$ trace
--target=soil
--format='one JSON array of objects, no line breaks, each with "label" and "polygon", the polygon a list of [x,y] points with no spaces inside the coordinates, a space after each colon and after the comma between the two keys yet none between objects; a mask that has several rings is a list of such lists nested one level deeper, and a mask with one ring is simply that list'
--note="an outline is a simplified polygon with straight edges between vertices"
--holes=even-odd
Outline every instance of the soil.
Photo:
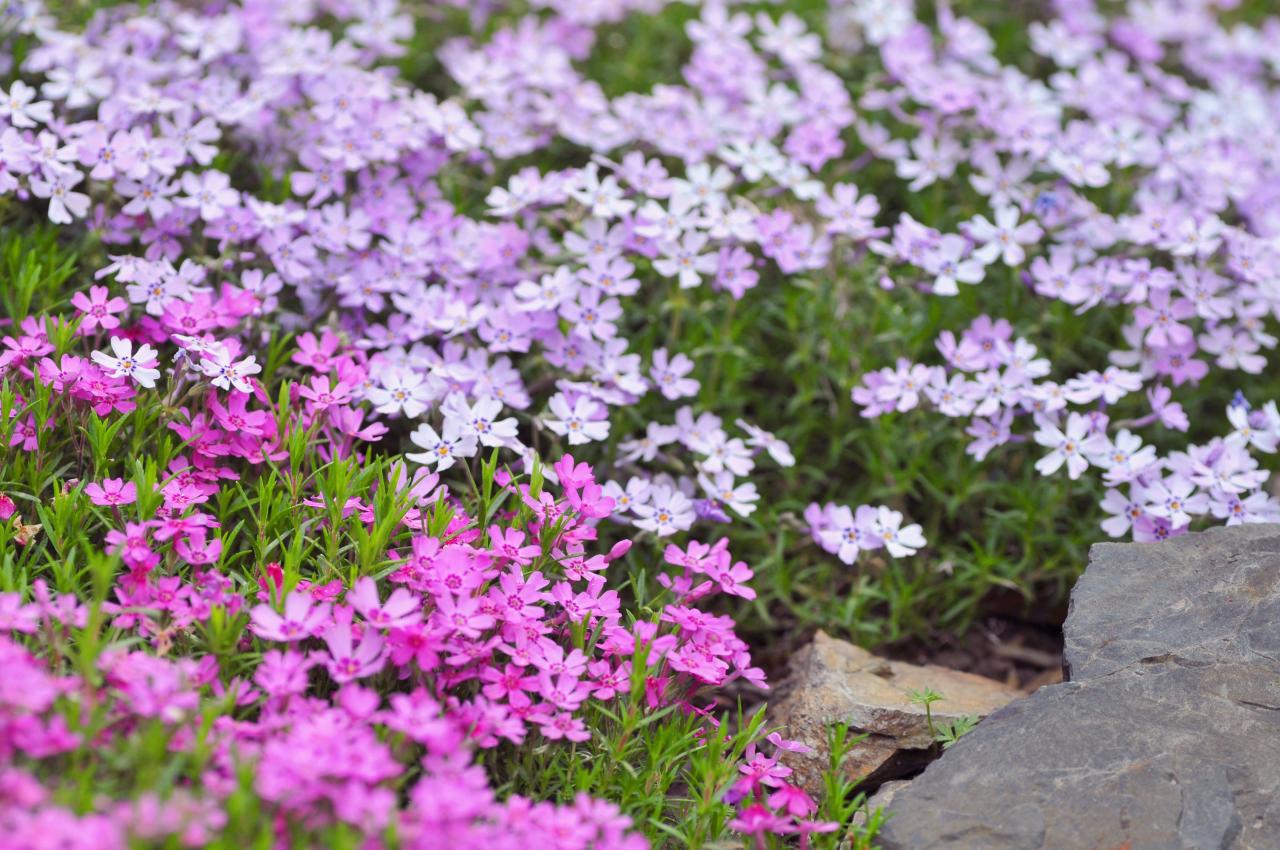
[{"label": "soil", "polygon": [[1062,681],[1062,625],[1067,612],[1065,603],[1043,602],[1028,607],[1022,597],[993,596],[986,601],[984,615],[964,634],[938,632],[924,639],[916,638],[882,647],[876,651],[889,658],[919,664],[932,664],[985,676],[1029,693],[1042,686]]},{"label": "soil", "polygon": [[1029,693],[1042,686],[1062,681],[1062,631],[998,616],[987,616],[962,637],[944,633],[933,636],[929,641],[917,639],[879,649],[879,653],[889,658],[917,664],[933,664],[990,678]]}]

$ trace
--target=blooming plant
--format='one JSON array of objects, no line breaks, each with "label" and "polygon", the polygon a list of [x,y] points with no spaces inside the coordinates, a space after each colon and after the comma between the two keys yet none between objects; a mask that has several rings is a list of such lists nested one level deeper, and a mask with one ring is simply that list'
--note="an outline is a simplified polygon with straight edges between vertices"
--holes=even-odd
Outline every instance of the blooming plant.
[{"label": "blooming plant", "polygon": [[853,745],[837,730],[825,795],[795,784],[783,756],[798,747],[764,722],[772,644],[815,624],[876,643],[937,627],[963,628],[991,592],[1060,590],[1099,534],[1155,542],[1200,525],[1280,519],[1264,460],[1280,446],[1280,417],[1267,364],[1280,307],[1280,160],[1273,108],[1278,22],[1241,0],[1055,1],[1034,21],[998,4],[885,0],[777,3],[552,0],[418,3],[305,0],[61,4],[18,0],[0,8],[0,701],[0,834],[16,848],[210,846],[443,847],[868,846],[880,820],[851,821],[861,801],[841,778],[839,755]]}]

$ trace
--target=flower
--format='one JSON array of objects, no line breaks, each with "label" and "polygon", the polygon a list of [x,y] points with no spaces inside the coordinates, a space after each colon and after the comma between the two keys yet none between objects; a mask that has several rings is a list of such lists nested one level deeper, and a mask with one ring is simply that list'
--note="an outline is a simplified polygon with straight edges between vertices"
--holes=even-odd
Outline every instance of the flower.
[{"label": "flower", "polygon": [[478,443],[474,430],[464,430],[463,424],[455,419],[446,419],[443,428],[443,434],[439,434],[429,425],[423,422],[410,436],[411,442],[423,449],[423,452],[405,454],[406,459],[421,464],[434,466],[439,471],[447,470],[459,459],[471,457],[476,455]]},{"label": "flower", "polygon": [[653,262],[654,270],[666,277],[676,277],[681,288],[693,288],[701,284],[702,275],[715,273],[719,262],[715,253],[700,253],[707,244],[709,238],[704,234],[694,231],[685,233],[679,240],[672,239],[661,244],[662,257]]},{"label": "flower", "polygon": [[974,252],[974,257],[988,265],[1000,257],[1006,265],[1017,266],[1023,262],[1026,255],[1023,245],[1034,244],[1042,238],[1044,232],[1034,220],[1019,224],[1018,209],[1012,206],[996,208],[994,225],[980,214],[969,223],[969,235],[976,241],[982,244]]},{"label": "flower", "polygon": [[98,350],[92,353],[93,361],[106,369],[111,377],[127,377],[143,387],[153,388],[156,380],[160,375],[160,371],[154,367],[157,361],[157,352],[146,344],[139,347],[135,354],[132,343],[129,339],[113,336],[109,341],[114,357]]},{"label": "flower", "polygon": [[878,524],[879,514],[875,507],[864,505],[857,508],[856,513],[847,506],[835,506],[824,518],[824,526],[816,533],[823,547],[834,553],[845,564],[853,564],[862,551],[880,548],[883,544]]},{"label": "flower", "polygon": [[514,417],[496,419],[503,407],[502,401],[492,398],[481,399],[473,405],[468,405],[456,396],[446,400],[445,409],[446,420],[452,419],[457,421],[459,430],[471,433],[480,444],[485,446],[514,448],[518,450],[521,446],[517,437],[517,423]]},{"label": "flower", "polygon": [[693,504],[685,494],[667,484],[655,484],[651,490],[648,503],[635,504],[631,510],[640,518],[634,521],[637,527],[654,532],[660,537],[669,536],[679,531],[688,530],[694,521]]},{"label": "flower", "polygon": [[894,557],[903,557],[913,555],[926,544],[920,524],[902,525],[903,517],[902,513],[883,506],[878,507],[875,529],[876,534],[883,542],[890,555]]},{"label": "flower", "polygon": [[982,264],[977,257],[964,258],[966,243],[962,237],[951,234],[942,237],[935,252],[929,257],[928,268],[935,277],[933,285],[933,293],[940,295],[954,295],[959,293],[957,282],[972,284],[980,283],[986,274]]},{"label": "flower", "polygon": [[1068,417],[1065,432],[1054,422],[1044,417],[1038,418],[1039,429],[1034,436],[1037,443],[1053,450],[1036,462],[1035,467],[1042,475],[1050,475],[1066,463],[1070,479],[1077,479],[1089,466],[1089,458],[1107,451],[1107,441],[1105,435],[1091,432],[1088,417],[1072,412]]},{"label": "flower", "polygon": [[126,482],[121,479],[104,479],[101,484],[93,483],[86,485],[84,492],[94,504],[106,506],[120,506],[135,503],[137,496],[137,487],[133,481]]},{"label": "flower", "polygon": [[36,90],[21,80],[15,80],[7,92],[0,91],[0,118],[6,118],[14,128],[31,128],[41,124],[48,124],[53,120],[52,105],[49,101],[35,101]]},{"label": "flower", "polygon": [[755,511],[759,496],[755,483],[748,482],[738,485],[731,471],[723,470],[711,476],[704,474],[699,476],[698,480],[708,498],[720,502],[729,507],[742,516],[747,516]]},{"label": "flower", "polygon": [[374,405],[377,412],[386,415],[395,415],[402,414],[409,418],[416,418],[426,410],[431,396],[431,391],[424,376],[414,371],[403,369],[391,369],[382,375],[381,384],[370,389],[367,394],[369,401]]},{"label": "flower", "polygon": [[185,195],[177,199],[176,203],[180,206],[197,210],[201,218],[207,222],[216,221],[238,205],[240,196],[238,191],[230,187],[230,177],[221,171],[210,170],[199,173],[186,171],[181,178],[181,186]]},{"label": "flower", "polygon": [[384,641],[379,633],[370,629],[366,629],[358,645],[353,645],[352,624],[341,621],[324,630],[323,637],[331,655],[323,662],[336,682],[345,683],[368,677],[377,673],[385,665]]},{"label": "flower", "polygon": [[372,625],[378,628],[403,628],[417,623],[422,618],[421,601],[410,591],[403,587],[395,589],[385,603],[379,603],[376,581],[366,576],[358,580],[348,600],[349,604]]},{"label": "flower", "polygon": [[281,642],[291,642],[301,640],[324,631],[330,621],[331,604],[327,603],[315,603],[310,595],[302,591],[293,590],[285,598],[283,616],[266,603],[255,606],[251,612],[251,629],[260,637],[266,640]]},{"label": "flower", "polygon": [[256,357],[252,355],[234,362],[225,348],[214,352],[212,357],[206,356],[202,357],[200,366],[204,374],[210,378],[213,386],[226,390],[234,389],[242,393],[249,393],[253,391],[253,385],[249,378],[253,375],[261,372],[262,368],[256,361]]},{"label": "flower", "polygon": [[98,328],[110,330],[120,327],[120,321],[116,316],[129,306],[123,298],[109,296],[109,289],[104,286],[90,286],[87,296],[84,292],[77,292],[72,297],[71,302],[83,315],[80,327],[81,333],[88,333]]},{"label": "flower", "polygon": [[75,218],[84,218],[88,213],[90,200],[88,195],[71,190],[83,180],[83,175],[77,171],[64,169],[45,171],[42,177],[33,177],[29,180],[32,193],[37,197],[49,199],[48,216],[51,221],[58,224],[71,224]]},{"label": "flower", "polygon": [[687,396],[696,395],[701,384],[696,380],[686,377],[694,368],[693,362],[681,352],[670,358],[666,347],[653,351],[653,365],[650,374],[658,388],[665,398],[673,400]]},{"label": "flower", "polygon": [[604,417],[605,409],[597,402],[585,396],[578,396],[571,405],[563,393],[558,393],[549,400],[550,413],[557,418],[543,418],[544,424],[555,433],[567,437],[569,445],[578,445],[607,438],[609,434],[610,424]]}]

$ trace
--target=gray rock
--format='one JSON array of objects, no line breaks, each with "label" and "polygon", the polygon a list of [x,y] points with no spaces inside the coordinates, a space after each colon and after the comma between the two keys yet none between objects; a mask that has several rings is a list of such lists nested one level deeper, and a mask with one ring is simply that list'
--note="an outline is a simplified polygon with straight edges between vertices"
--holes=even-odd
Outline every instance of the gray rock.
[{"label": "gray rock", "polygon": [[852,822],[855,826],[864,826],[868,820],[868,813],[873,813],[877,810],[889,806],[896,794],[903,789],[911,784],[911,780],[890,780],[881,785],[865,802],[865,806],[853,815]]},{"label": "gray rock", "polygon": [[1280,850],[1280,526],[1243,526],[1191,535],[1161,544],[1103,544],[1093,547],[1090,566],[1075,588],[1064,635],[1070,682],[1044,688],[993,713],[910,784],[897,792],[888,809],[891,817],[879,839],[882,850],[1190,850]]}]

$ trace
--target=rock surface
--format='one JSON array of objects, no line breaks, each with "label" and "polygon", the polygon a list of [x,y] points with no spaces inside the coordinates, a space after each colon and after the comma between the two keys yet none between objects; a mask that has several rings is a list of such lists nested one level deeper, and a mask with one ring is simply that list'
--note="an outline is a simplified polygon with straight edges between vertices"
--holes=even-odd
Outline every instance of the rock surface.
[{"label": "rock surface", "polygon": [[946,697],[931,706],[935,724],[947,723],[968,715],[984,717],[1017,697],[1018,693],[982,677],[931,665],[919,666],[880,658],[859,647],[821,633],[792,659],[790,676],[779,689],[779,698],[770,704],[770,722],[785,727],[787,737],[814,748],[810,754],[785,753],[783,761],[795,771],[795,779],[813,794],[822,788],[822,773],[828,763],[827,726],[840,720],[849,723],[852,734],[865,733],[869,736],[852,751],[844,765],[849,778],[877,782],[915,771],[933,756],[924,707],[910,701],[909,692],[930,688]]},{"label": "rock surface", "polygon": [[892,780],[884,783],[866,800],[865,811],[861,809],[852,816],[852,824],[859,826],[865,825],[868,819],[866,813],[888,807],[898,792],[910,785],[911,780]]},{"label": "rock surface", "polygon": [[1280,536],[1280,526],[1241,526],[1191,535],[1161,544],[1100,544],[1092,549],[1090,566],[1075,588],[1065,630],[1069,682],[1044,688],[997,711],[894,797],[879,842],[883,850],[1102,850],[1280,850]]}]

